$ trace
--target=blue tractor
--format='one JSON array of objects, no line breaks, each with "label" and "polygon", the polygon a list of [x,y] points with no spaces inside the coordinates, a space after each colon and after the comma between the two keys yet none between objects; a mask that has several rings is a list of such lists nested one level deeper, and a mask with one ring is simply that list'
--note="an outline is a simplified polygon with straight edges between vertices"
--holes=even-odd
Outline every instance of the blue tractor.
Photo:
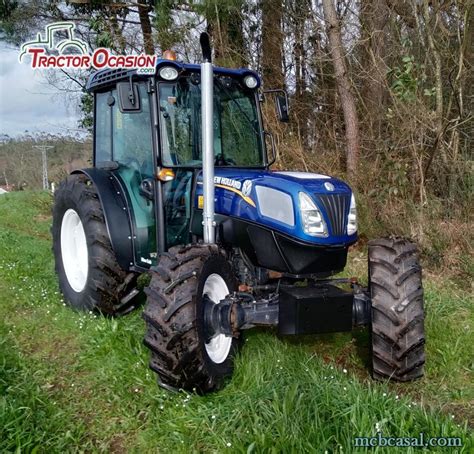
[{"label": "blue tractor", "polygon": [[250,70],[213,67],[208,35],[202,34],[203,63],[197,66],[170,59],[158,60],[155,75],[145,75],[129,70],[102,70],[91,75],[87,87],[94,97],[94,167],[75,171],[64,180],[56,192],[53,213],[53,247],[61,290],[71,307],[114,315],[126,313],[137,304],[137,278],[146,272],[152,277],[145,291],[147,299],[143,314],[147,326],[144,342],[151,352],[150,368],[157,373],[159,384],[166,388],[192,390],[203,393],[214,390],[232,373],[234,357],[241,343],[243,330],[258,326],[275,327],[280,335],[289,335],[347,331],[366,324],[370,329],[373,377],[406,381],[422,376],[424,363],[423,292],[417,247],[406,239],[390,237],[369,242],[369,285],[365,289],[354,279],[330,278],[344,269],[349,247],[357,242],[357,217],[355,196],[345,182],[320,174],[270,170],[276,156],[272,140],[268,149],[260,106],[266,97],[274,97],[280,121],[288,121],[288,98],[282,90],[261,91],[259,75]]}]

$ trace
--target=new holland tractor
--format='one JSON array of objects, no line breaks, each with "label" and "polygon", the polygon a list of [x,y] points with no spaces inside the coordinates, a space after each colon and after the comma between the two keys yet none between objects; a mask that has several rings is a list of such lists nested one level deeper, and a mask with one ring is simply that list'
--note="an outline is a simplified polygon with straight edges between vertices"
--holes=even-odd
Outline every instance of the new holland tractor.
[{"label": "new holland tractor", "polygon": [[144,342],[151,352],[150,368],[157,373],[159,385],[169,389],[195,390],[201,394],[215,389],[232,373],[234,357],[241,344],[242,332],[253,327],[274,327],[280,336],[347,331],[366,324],[371,332],[371,352],[374,378],[407,381],[422,376],[424,363],[424,317],[421,273],[416,246],[405,239],[391,237],[368,242],[368,288],[364,288],[354,279],[330,278],[344,269],[349,248],[357,241],[357,217],[355,196],[345,182],[322,174],[270,170],[276,156],[274,144],[263,127],[261,105],[266,97],[274,97],[280,121],[288,121],[288,99],[284,90],[261,91],[259,77],[253,70],[213,67],[208,35],[200,35],[204,60],[200,65],[183,63],[171,58],[157,60],[156,75],[138,74],[136,70],[102,70],[91,75],[87,85],[95,100],[93,167],[72,172],[56,190],[53,212],[53,247],[60,288],[66,300],[73,308],[113,315],[126,313],[137,304],[137,277],[144,272],[152,277],[145,291],[147,299],[143,314],[146,325]]}]

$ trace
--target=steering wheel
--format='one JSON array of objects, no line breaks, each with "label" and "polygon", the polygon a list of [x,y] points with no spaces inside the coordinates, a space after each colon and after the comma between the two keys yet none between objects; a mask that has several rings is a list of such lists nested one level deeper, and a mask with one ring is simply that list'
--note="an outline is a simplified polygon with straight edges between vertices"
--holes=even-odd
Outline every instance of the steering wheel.
[{"label": "steering wheel", "polygon": [[236,161],[231,158],[228,158],[224,157],[223,152],[215,157],[215,165],[218,166],[225,166],[236,165]]}]

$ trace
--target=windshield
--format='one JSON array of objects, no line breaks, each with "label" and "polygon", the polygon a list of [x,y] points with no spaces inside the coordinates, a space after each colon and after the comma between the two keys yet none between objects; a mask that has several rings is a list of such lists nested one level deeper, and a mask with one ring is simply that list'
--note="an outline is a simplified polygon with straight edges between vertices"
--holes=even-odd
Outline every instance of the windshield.
[{"label": "windshield", "polygon": [[[231,78],[215,77],[214,92],[214,144],[215,166],[264,167],[263,151],[255,93],[241,86],[239,81]],[[160,112],[160,128],[162,161],[164,166],[201,166],[202,162],[201,137],[201,94],[199,77],[194,76],[184,77],[173,83],[159,83]]]}]

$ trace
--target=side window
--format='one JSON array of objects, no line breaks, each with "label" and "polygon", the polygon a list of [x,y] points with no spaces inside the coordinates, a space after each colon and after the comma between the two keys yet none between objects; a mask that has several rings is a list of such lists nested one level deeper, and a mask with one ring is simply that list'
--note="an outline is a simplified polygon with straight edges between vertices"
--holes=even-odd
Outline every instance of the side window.
[{"label": "side window", "polygon": [[95,100],[96,104],[95,109],[96,109],[95,120],[95,160],[96,162],[112,161],[112,142],[111,119],[111,111],[107,101],[111,93],[107,92],[105,93],[97,93]]},{"label": "side window", "polygon": [[140,84],[138,87],[141,109],[136,112],[121,112],[119,106],[116,89],[111,92],[116,101],[112,107],[113,151],[113,160],[128,167],[136,168],[143,175],[149,176],[153,175],[152,145],[150,107],[148,94],[144,85]]}]

